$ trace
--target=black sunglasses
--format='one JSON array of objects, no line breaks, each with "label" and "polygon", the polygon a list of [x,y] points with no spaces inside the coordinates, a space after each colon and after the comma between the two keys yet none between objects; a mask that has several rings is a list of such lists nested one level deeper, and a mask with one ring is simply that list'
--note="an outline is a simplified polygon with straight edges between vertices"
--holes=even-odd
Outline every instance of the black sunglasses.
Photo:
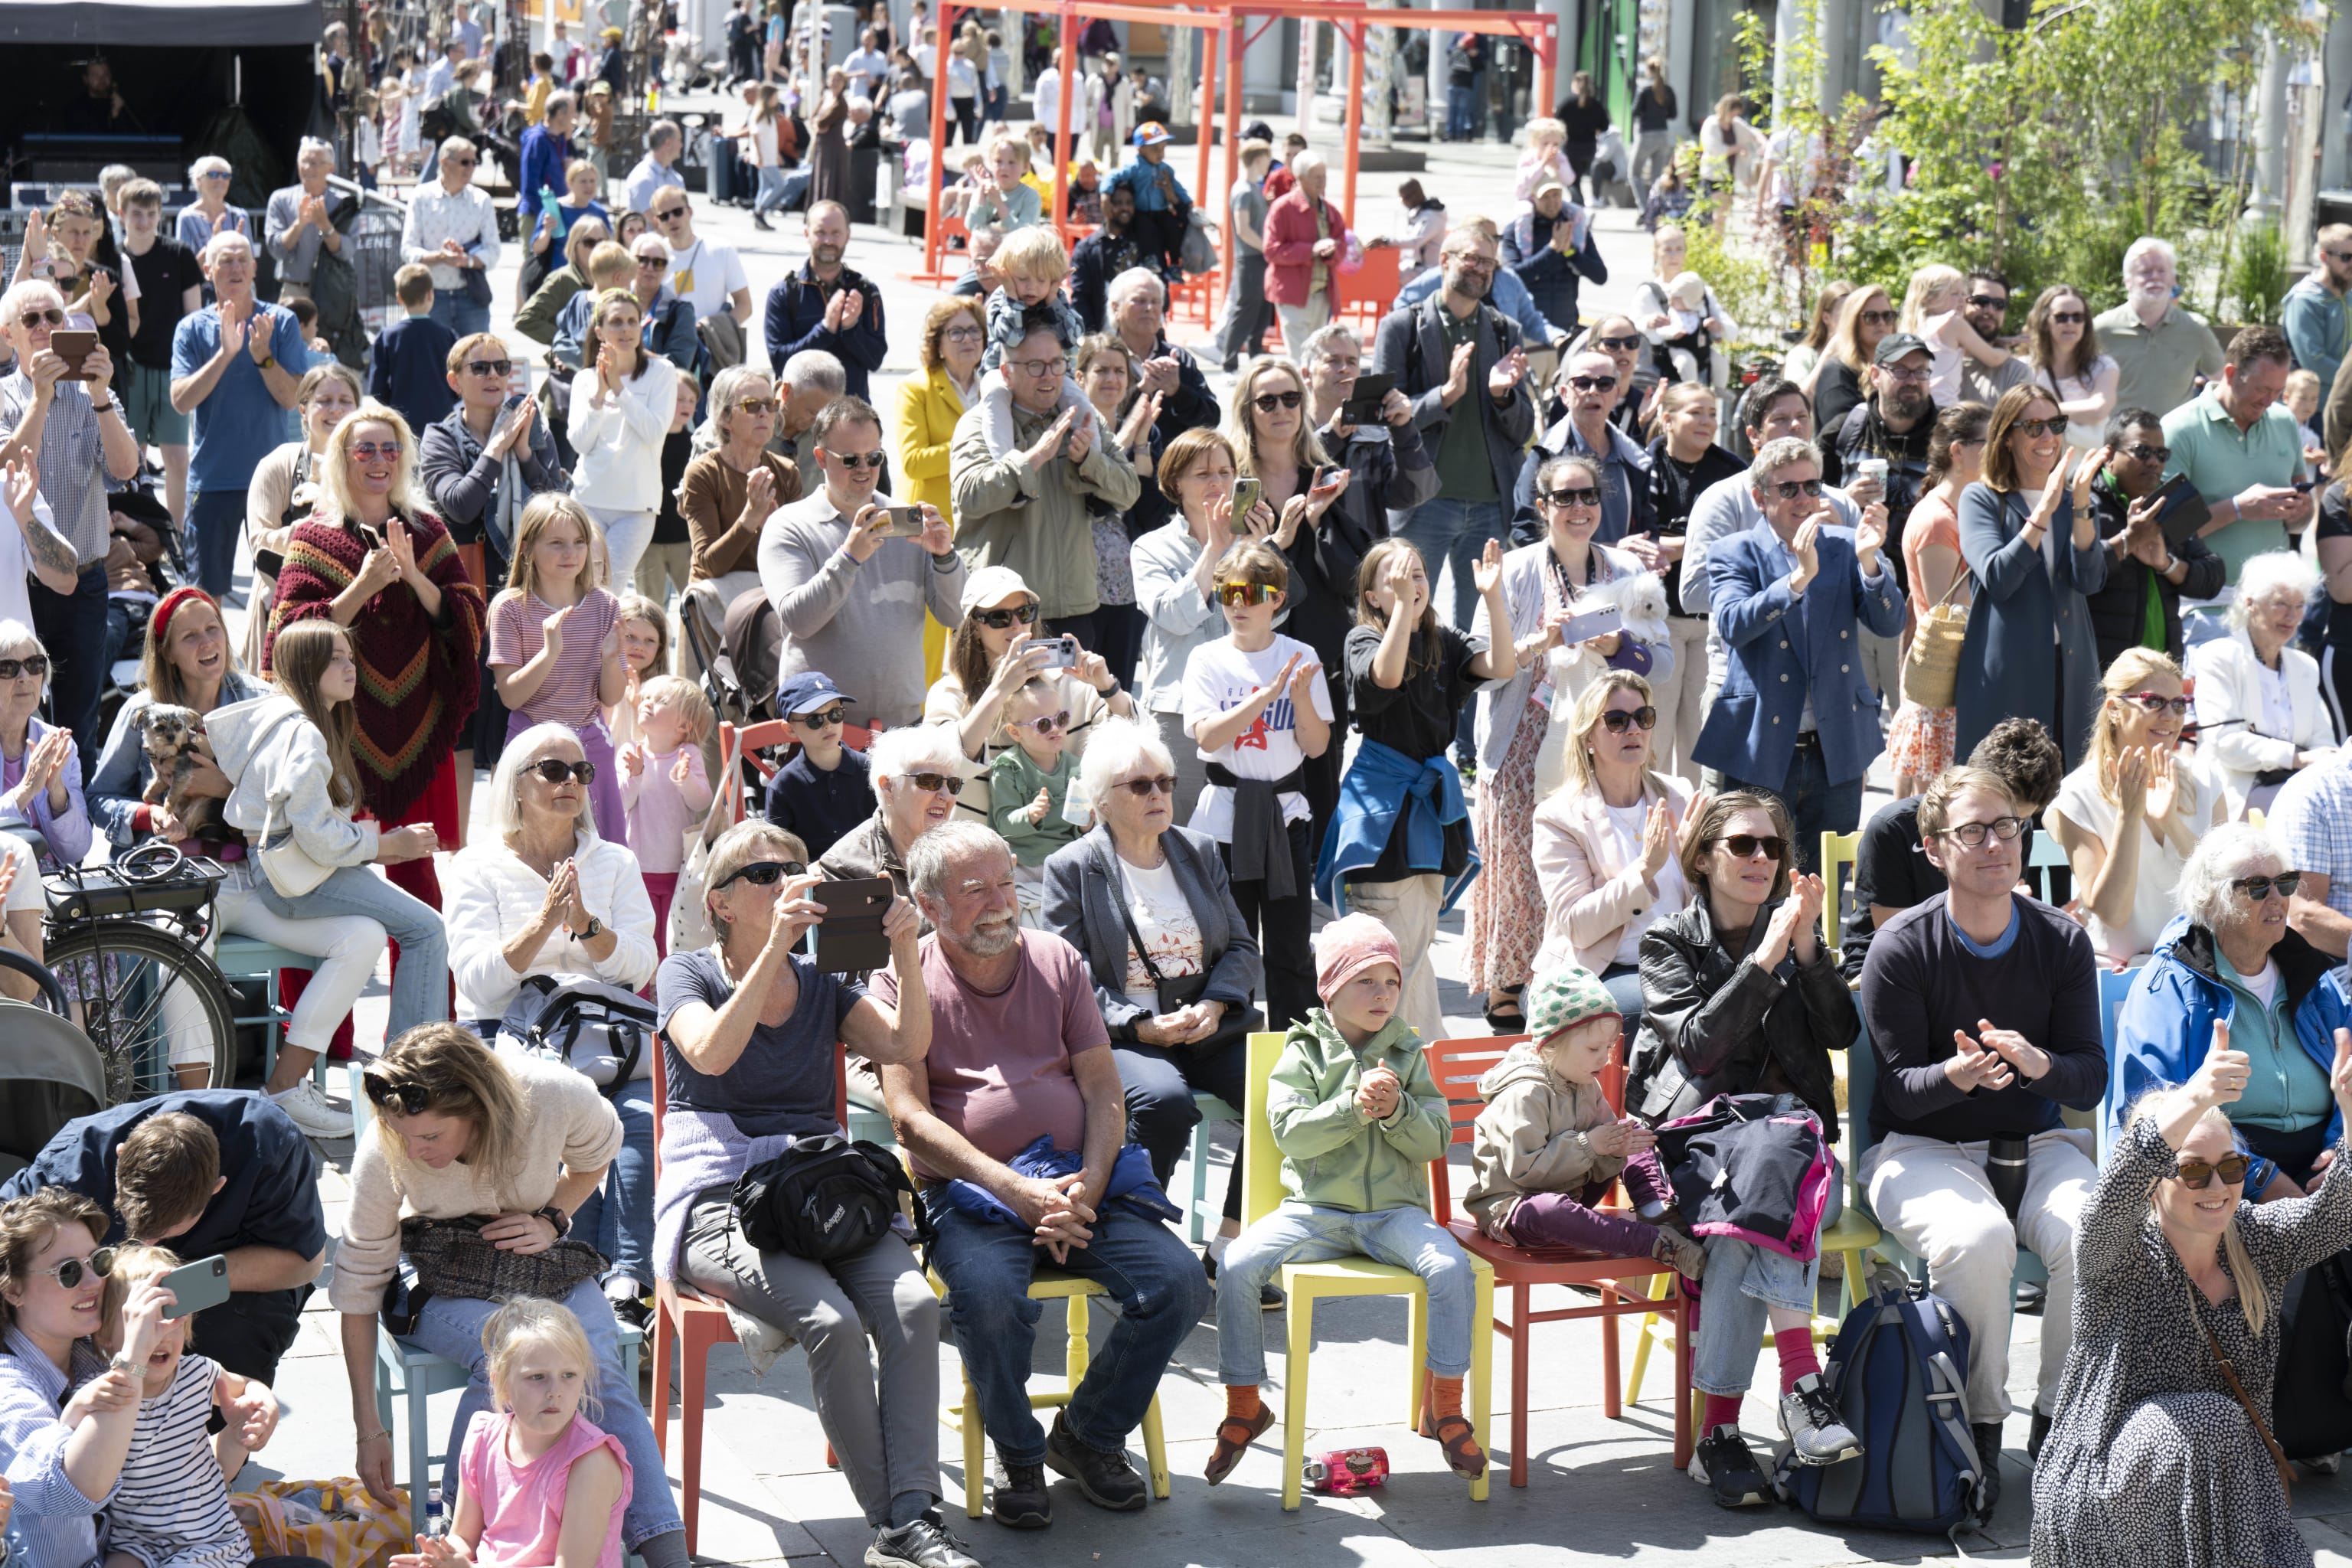
[{"label": "black sunglasses", "polygon": [[569,763],[554,758],[546,758],[526,767],[523,771],[534,774],[550,784],[559,784],[574,778],[583,784],[593,783],[597,771],[595,764],[590,762]]},{"label": "black sunglasses", "polygon": [[1278,407],[1294,410],[1299,407],[1303,400],[1301,392],[1295,390],[1279,393],[1271,393],[1257,395],[1252,400],[1258,412],[1270,413]]},{"label": "black sunglasses", "polygon": [[46,676],[49,668],[49,662],[44,655],[36,654],[23,658],[0,658],[0,681],[14,680],[21,675],[38,677]]},{"label": "black sunglasses", "polygon": [[1629,352],[1639,348],[1644,341],[1639,334],[1625,336],[1604,336],[1594,340],[1604,349],[1618,352]]},{"label": "black sunglasses", "polygon": [[2009,304],[2009,300],[2006,296],[1995,297],[1985,295],[1970,295],[1967,302],[1973,308],[1983,310],[2005,310]]},{"label": "black sunglasses", "polygon": [[1166,794],[1172,798],[1178,782],[1172,775],[1156,775],[1120,781],[1115,787],[1122,787],[1139,799],[1148,798],[1154,794]]},{"label": "black sunglasses", "polygon": [[805,875],[807,868],[803,862],[791,860],[764,860],[752,862],[740,868],[717,884],[713,890],[721,890],[738,881],[744,881],[759,887],[774,886],[783,878]]},{"label": "black sunglasses", "polygon": [[2243,1154],[2232,1153],[2214,1163],[2188,1159],[2177,1159],[2175,1178],[2192,1190],[2205,1190],[2216,1175],[2232,1186],[2242,1182],[2252,1163],[2250,1158]]},{"label": "black sunglasses", "polygon": [[1822,481],[1816,479],[1811,480],[1791,481],[1779,481],[1769,487],[1782,500],[1792,500],[1801,495],[1816,498],[1821,495],[1822,488]]},{"label": "black sunglasses", "polygon": [[1544,499],[1551,505],[1562,508],[1579,508],[1598,506],[1601,493],[1597,488],[1558,489],[1547,493]]},{"label": "black sunglasses", "polygon": [[381,1109],[397,1110],[401,1115],[413,1116],[420,1114],[433,1103],[432,1091],[423,1083],[390,1078],[378,1068],[372,1065],[362,1072],[363,1089],[371,1103]]},{"label": "black sunglasses", "polygon": [[1644,705],[1633,710],[1608,710],[1601,714],[1601,721],[1611,733],[1622,734],[1631,727],[1645,731],[1654,731],[1658,717],[1655,706]]},{"label": "black sunglasses", "polygon": [[822,710],[788,716],[790,722],[807,728],[825,728],[845,724],[846,710],[845,704],[837,703]]},{"label": "black sunglasses", "polygon": [[886,455],[879,450],[863,454],[826,454],[829,458],[849,469],[869,468],[879,470],[886,460]]},{"label": "black sunglasses", "polygon": [[2088,319],[2086,313],[2080,311],[2053,311],[2049,319],[2053,323],[2068,324],[2081,324]]},{"label": "black sunglasses", "polygon": [[2281,899],[2293,898],[2299,888],[2301,877],[2300,871],[2285,871],[2270,876],[2254,876],[2235,879],[2231,885],[2240,891],[2249,901],[2260,902],[2266,899],[2274,887]]},{"label": "black sunglasses", "polygon": [[512,367],[510,360],[502,358],[495,360],[467,361],[464,367],[467,372],[477,376],[493,376],[504,378],[510,374]]},{"label": "black sunglasses", "polygon": [[2143,443],[2136,443],[2125,449],[2126,454],[2137,460],[2147,463],[2163,464],[2168,463],[2172,453],[2169,446],[2152,446]]},{"label": "black sunglasses", "polygon": [[2063,435],[2066,430],[2069,421],[2062,416],[2037,420],[2021,418],[2011,428],[2030,438],[2043,438]]},{"label": "black sunglasses", "polygon": [[1613,376],[1580,376],[1569,377],[1569,386],[1577,391],[1612,390],[1617,384]]},{"label": "black sunglasses", "polygon": [[1013,608],[1000,608],[972,611],[971,617],[974,621],[992,629],[1005,629],[1016,623],[1025,626],[1034,624],[1039,615],[1039,605],[1034,602]]},{"label": "black sunglasses", "polygon": [[960,795],[966,782],[961,776],[933,772],[922,772],[906,775],[908,781],[923,791],[936,794],[943,791],[952,797]]},{"label": "black sunglasses", "polygon": [[1717,847],[1727,850],[1735,859],[1749,859],[1760,850],[1768,859],[1777,862],[1783,858],[1787,841],[1780,836],[1758,836],[1740,834],[1716,840]]},{"label": "black sunglasses", "polygon": [[1894,310],[1866,310],[1860,312],[1859,319],[1863,323],[1891,326],[1897,321],[1897,314]]}]

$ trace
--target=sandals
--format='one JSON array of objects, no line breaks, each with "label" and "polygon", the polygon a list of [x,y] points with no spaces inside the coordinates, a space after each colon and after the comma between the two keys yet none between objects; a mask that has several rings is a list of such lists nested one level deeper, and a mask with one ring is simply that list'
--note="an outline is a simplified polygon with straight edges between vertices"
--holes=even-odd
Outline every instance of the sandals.
[{"label": "sandals", "polygon": [[1487,1468],[1487,1457],[1475,1438],[1474,1429],[1468,1418],[1459,1414],[1433,1417],[1426,1405],[1417,1431],[1419,1435],[1437,1441],[1444,1450],[1449,1468],[1457,1475],[1469,1479],[1477,1479]]},{"label": "sandals", "polygon": [[1229,1415],[1219,1426],[1216,1437],[1216,1447],[1204,1468],[1204,1475],[1210,1486],[1221,1482],[1239,1462],[1249,1446],[1274,1425],[1275,1415],[1270,1405],[1262,1405],[1256,1415],[1249,1420]]},{"label": "sandals", "polygon": [[[1495,987],[1490,990],[1485,1017],[1490,1027],[1497,1034],[1516,1034],[1525,1032],[1526,1019],[1524,1013],[1517,1005],[1524,989],[1523,984],[1505,987]],[[1507,1013],[1496,1011],[1497,1004],[1510,1004],[1513,1009]]]}]

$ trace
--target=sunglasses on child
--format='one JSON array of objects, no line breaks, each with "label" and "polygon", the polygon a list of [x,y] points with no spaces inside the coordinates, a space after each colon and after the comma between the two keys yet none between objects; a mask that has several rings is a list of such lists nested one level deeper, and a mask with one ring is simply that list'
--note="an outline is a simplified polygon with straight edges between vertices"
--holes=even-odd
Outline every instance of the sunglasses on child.
[{"label": "sunglasses on child", "polygon": [[93,1279],[103,1279],[110,1277],[116,1258],[115,1249],[111,1247],[99,1247],[86,1258],[68,1258],[49,1268],[32,1271],[55,1278],[61,1288],[68,1290],[77,1289],[82,1282],[85,1268]]},{"label": "sunglasses on child", "polygon": [[572,763],[554,758],[547,758],[527,766],[523,771],[534,774],[550,784],[560,784],[574,778],[583,784],[593,784],[597,771],[594,763],[585,761]]},{"label": "sunglasses on child", "polygon": [[36,654],[20,658],[0,658],[0,681],[15,680],[21,676],[45,677],[49,668],[49,662],[44,655]]},{"label": "sunglasses on child", "polygon": [[372,1065],[362,1074],[363,1089],[371,1103],[381,1109],[394,1110],[403,1115],[411,1116],[421,1114],[432,1102],[433,1097],[430,1089],[421,1083],[395,1079]]},{"label": "sunglasses on child", "polygon": [[1223,582],[1218,584],[1217,595],[1220,603],[1227,606],[1255,606],[1268,602],[1278,591],[1269,584],[1242,582]]},{"label": "sunglasses on child", "polygon": [[1784,857],[1787,840],[1779,836],[1758,836],[1742,834],[1726,837],[1716,841],[1717,847],[1727,850],[1736,859],[1748,859],[1761,852],[1767,859],[1777,862]]},{"label": "sunglasses on child", "polygon": [[2177,1160],[2174,1178],[2191,1190],[2205,1190],[2217,1175],[2227,1184],[2235,1185],[2242,1182],[2252,1163],[2247,1155],[2233,1153],[2214,1163],[2184,1158]]},{"label": "sunglasses on child", "polygon": [[1649,731],[1654,730],[1658,716],[1656,709],[1649,704],[1632,710],[1608,710],[1601,714],[1601,721],[1610,733],[1622,734],[1630,728]]},{"label": "sunglasses on child", "polygon": [[803,862],[791,860],[765,860],[752,862],[739,868],[718,883],[714,890],[723,889],[738,881],[743,881],[758,887],[774,886],[783,878],[805,875],[807,868]]},{"label": "sunglasses on child", "polygon": [[510,360],[502,358],[494,360],[478,360],[466,362],[465,368],[467,373],[477,376],[505,378],[510,374],[512,367]]},{"label": "sunglasses on child", "polygon": [[837,704],[821,710],[800,715],[790,716],[790,721],[803,728],[817,729],[843,725],[845,721],[845,704]]},{"label": "sunglasses on child", "polygon": [[1072,714],[1066,710],[1048,715],[1042,715],[1034,719],[1023,721],[1007,721],[1007,730],[1033,729],[1040,737],[1056,731],[1067,731]]},{"label": "sunglasses on child", "polygon": [[971,617],[974,621],[992,629],[1006,629],[1016,623],[1024,626],[1034,625],[1039,614],[1039,605],[1033,602],[1015,607],[972,611]]}]

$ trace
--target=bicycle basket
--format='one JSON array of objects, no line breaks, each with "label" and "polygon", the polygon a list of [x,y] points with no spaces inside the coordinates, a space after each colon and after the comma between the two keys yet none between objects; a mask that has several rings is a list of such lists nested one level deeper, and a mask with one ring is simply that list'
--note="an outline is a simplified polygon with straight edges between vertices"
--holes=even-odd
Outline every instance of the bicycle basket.
[{"label": "bicycle basket", "polygon": [[208,908],[227,871],[219,862],[201,856],[186,856],[172,845],[155,841],[106,865],[61,867],[44,880],[49,921],[59,923],[156,913],[185,913]]}]

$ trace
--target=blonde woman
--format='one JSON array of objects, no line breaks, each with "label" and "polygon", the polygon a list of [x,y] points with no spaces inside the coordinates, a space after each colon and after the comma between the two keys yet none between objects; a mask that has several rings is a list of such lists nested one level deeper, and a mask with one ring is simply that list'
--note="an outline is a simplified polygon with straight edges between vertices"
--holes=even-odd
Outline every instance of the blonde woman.
[{"label": "blonde woman", "polygon": [[2149,952],[2173,913],[2181,871],[2202,835],[2229,819],[2225,792],[2199,757],[2178,751],[2189,704],[2179,667],[2160,651],[2129,648],[2106,670],[2087,760],[2067,776],[2043,820],[2067,855],[2093,944],[2103,959],[2120,966]]},{"label": "blonde woman", "polygon": [[[571,1231],[572,1213],[599,1188],[624,1139],[620,1120],[596,1086],[563,1063],[494,1055],[465,1028],[446,1023],[410,1029],[367,1068],[362,1082],[373,1116],[358,1141],[350,1177],[351,1194],[329,1298],[339,1315],[357,1442],[357,1474],[379,1505],[405,1509],[394,1489],[391,1436],[379,1419],[373,1374],[382,1309],[400,1267],[405,1221],[478,1221],[481,1238],[522,1257],[544,1254]],[[595,1355],[595,1390],[610,1430],[625,1450],[634,1481],[622,1531],[625,1546],[653,1568],[688,1568],[683,1530],[635,1380],[623,1371],[616,1321],[594,1278],[582,1279],[561,1299],[586,1332]],[[408,1342],[467,1368],[471,1376],[456,1410],[442,1481],[444,1497],[456,1497],[461,1440],[476,1415],[489,1410],[488,1359],[481,1331],[499,1302],[436,1293],[424,1304]]]},{"label": "blonde woman", "polygon": [[1780,372],[1786,379],[1809,385],[1826,349],[1844,300],[1854,291],[1856,285],[1846,279],[1834,279],[1823,285],[1817,297],[1805,337],[1788,352]]},{"label": "blonde woman", "polygon": [[574,493],[593,500],[583,504],[606,537],[613,582],[633,583],[639,557],[650,542],[660,500],[662,450],[676,410],[677,369],[664,356],[647,353],[641,339],[645,312],[634,292],[609,288],[596,297],[582,347],[583,365],[564,416],[565,433],[578,457],[572,477]]},{"label": "blonde woman", "polygon": [[1874,284],[1857,288],[1848,294],[1840,308],[1835,327],[1819,359],[1806,389],[1814,405],[1814,429],[1823,431],[1837,429],[1848,413],[1864,401],[1864,376],[1874,363],[1878,342],[1896,328],[1899,313],[1886,289]]}]

